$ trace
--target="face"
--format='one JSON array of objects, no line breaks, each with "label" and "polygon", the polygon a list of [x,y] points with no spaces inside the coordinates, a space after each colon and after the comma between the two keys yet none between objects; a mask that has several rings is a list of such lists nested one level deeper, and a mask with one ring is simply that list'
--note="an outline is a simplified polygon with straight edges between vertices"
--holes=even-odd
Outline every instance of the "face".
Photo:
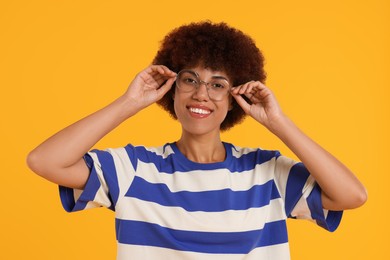
[{"label": "face", "polygon": [[[218,85],[211,85],[215,82],[220,82],[225,79],[229,82],[228,76],[222,71],[215,71],[201,67],[194,67],[187,70],[195,72],[202,83],[196,88],[194,87],[192,91],[187,89],[176,87],[174,95],[174,108],[177,117],[182,126],[183,130],[189,133],[197,135],[207,134],[212,132],[219,133],[221,124],[225,118],[231,106],[231,97],[229,93],[215,99],[211,92],[213,87],[221,87]],[[210,99],[209,93],[212,97]]]}]

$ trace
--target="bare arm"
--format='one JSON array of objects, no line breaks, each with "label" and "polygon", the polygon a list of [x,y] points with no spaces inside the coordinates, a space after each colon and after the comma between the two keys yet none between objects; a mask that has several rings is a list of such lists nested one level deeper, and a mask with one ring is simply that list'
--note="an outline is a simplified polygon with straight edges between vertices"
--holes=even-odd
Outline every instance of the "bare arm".
[{"label": "bare arm", "polygon": [[126,93],[104,108],[84,118],[60,131],[45,141],[28,154],[27,161],[28,165],[34,172],[50,181],[67,187],[76,188],[83,188],[89,176],[89,171],[83,159],[84,154],[90,150],[98,141],[124,121],[146,107],[160,99],[171,87],[175,79],[176,74],[164,66],[156,65],[151,65],[137,75],[130,85]]},{"label": "bare arm", "polygon": [[[331,210],[339,210],[355,208],[360,206],[365,203],[367,196],[365,188],[349,169],[332,155],[316,143],[306,135],[286,116],[282,112],[272,92],[264,85],[261,82],[253,81],[237,87],[232,90],[232,95],[244,110],[249,115],[262,124],[284,142],[297,157],[303,162],[322,190],[322,194],[323,208]],[[250,99],[252,104],[246,102],[241,95],[244,95]]]}]

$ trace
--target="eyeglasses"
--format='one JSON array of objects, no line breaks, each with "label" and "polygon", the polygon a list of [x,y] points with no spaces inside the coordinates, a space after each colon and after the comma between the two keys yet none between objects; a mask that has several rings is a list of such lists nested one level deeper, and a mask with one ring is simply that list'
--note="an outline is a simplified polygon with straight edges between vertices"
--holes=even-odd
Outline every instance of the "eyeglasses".
[{"label": "eyeglasses", "polygon": [[200,80],[199,75],[195,72],[191,70],[182,70],[177,74],[176,85],[179,90],[186,93],[193,92],[199,88],[203,84],[205,85],[208,91],[209,98],[216,101],[221,101],[224,97],[228,95],[230,89],[230,85],[228,81],[225,77],[219,76],[213,76],[210,82],[207,82]]}]

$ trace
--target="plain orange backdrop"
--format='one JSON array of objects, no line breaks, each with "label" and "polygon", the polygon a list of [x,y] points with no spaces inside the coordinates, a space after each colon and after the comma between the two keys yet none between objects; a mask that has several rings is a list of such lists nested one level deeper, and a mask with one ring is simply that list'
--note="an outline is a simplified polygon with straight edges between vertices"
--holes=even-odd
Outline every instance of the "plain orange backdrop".
[{"label": "plain orange backdrop", "polygon": [[[284,111],[307,133],[351,168],[366,186],[369,193],[369,200],[362,208],[345,212],[340,228],[332,234],[306,221],[288,220],[292,259],[390,259],[388,210],[390,126],[389,84],[390,6],[388,0],[272,1],[222,1],[218,0],[178,1],[29,1],[1,1],[0,6],[0,57],[1,115],[0,119],[1,155],[1,204],[0,259],[114,259],[116,254],[113,213],[105,208],[70,214],[63,210],[59,200],[57,187],[32,174],[25,163],[27,153],[46,138],[64,127],[109,103],[124,92],[135,74],[150,63],[164,35],[172,29],[186,23],[208,19],[216,22],[223,21],[242,30],[252,36],[266,56],[267,84],[275,93]],[[180,132],[179,124],[154,105],[127,121],[97,144],[96,148],[117,147],[128,143],[150,145],[157,145],[178,139]],[[295,157],[280,141],[251,119],[222,135],[224,140],[243,146],[278,149],[288,156]]]}]

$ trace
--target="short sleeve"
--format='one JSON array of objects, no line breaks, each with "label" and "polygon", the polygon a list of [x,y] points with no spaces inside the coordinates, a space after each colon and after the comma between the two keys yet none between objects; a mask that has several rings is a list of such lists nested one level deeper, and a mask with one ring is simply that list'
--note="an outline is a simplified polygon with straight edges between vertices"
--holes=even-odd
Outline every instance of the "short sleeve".
[{"label": "short sleeve", "polygon": [[323,209],[321,194],[321,189],[302,162],[297,162],[284,156],[279,156],[276,161],[275,170],[277,186],[284,201],[285,211],[286,215],[291,218],[304,219],[313,220],[320,226],[332,232],[337,229],[342,217],[342,211],[331,211]]},{"label": "short sleeve", "polygon": [[73,212],[91,208],[104,207],[114,210],[116,205],[131,184],[135,171],[126,148],[117,148],[115,149],[109,149],[104,151],[100,150],[94,150],[86,154],[84,158],[86,164],[90,170],[90,175],[83,190],[74,189],[61,186],[59,188],[61,202],[64,208],[68,212]]}]

